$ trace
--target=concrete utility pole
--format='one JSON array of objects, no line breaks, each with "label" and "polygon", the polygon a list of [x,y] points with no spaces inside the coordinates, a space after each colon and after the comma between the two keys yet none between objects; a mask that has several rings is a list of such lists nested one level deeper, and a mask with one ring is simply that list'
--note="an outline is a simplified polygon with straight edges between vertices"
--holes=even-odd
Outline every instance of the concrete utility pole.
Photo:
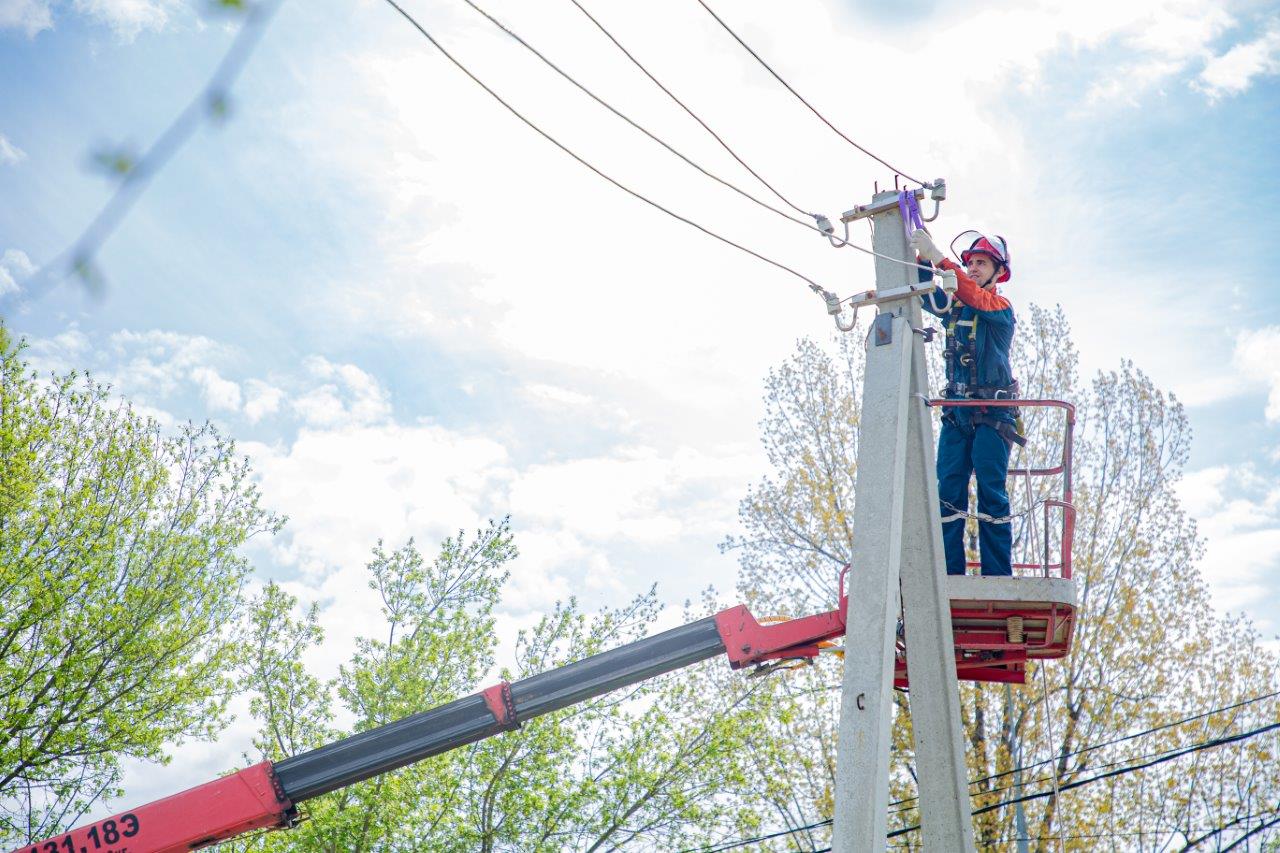
[{"label": "concrete utility pole", "polygon": [[[855,490],[854,542],[849,582],[845,662],[836,777],[833,852],[858,853],[886,848],[894,661],[899,612],[903,612],[923,844],[925,851],[974,851],[949,604],[944,587],[945,566],[940,530],[932,423],[924,398],[929,396],[924,347],[919,296],[882,303],[868,337]],[[870,216],[874,225],[873,250],[885,256],[915,262],[904,232],[897,191],[877,193],[870,204],[845,214],[844,221]],[[918,270],[876,257],[876,294],[918,284]]]}]

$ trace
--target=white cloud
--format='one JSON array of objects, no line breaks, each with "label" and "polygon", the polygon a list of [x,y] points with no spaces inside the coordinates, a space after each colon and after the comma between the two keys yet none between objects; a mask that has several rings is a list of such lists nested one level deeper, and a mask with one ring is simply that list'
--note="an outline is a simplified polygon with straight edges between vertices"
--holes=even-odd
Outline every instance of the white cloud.
[{"label": "white cloud", "polygon": [[[517,375],[534,365],[581,371],[613,384],[590,414],[616,407],[641,430],[661,421],[685,424],[700,440],[719,433],[742,441],[755,421],[759,376],[790,352],[795,334],[824,334],[830,322],[801,282],[706,238],[602,182],[524,127],[415,39],[403,40],[398,23],[315,70],[318,84],[339,103],[359,104],[359,135],[351,134],[352,114],[299,103],[281,122],[325,172],[344,175],[365,195],[353,219],[382,216],[377,271],[326,283],[322,306],[361,329],[420,340],[460,356],[502,360]],[[1063,186],[1041,154],[1028,148],[1003,99],[1013,86],[1033,93],[1063,84],[1054,64],[1080,57],[1068,76],[1079,101],[1137,100],[1171,80],[1184,81],[1237,19],[1237,4],[1166,0],[1055,2],[984,8],[899,35],[852,29],[830,3],[800,2],[778,17],[766,2],[735,3],[731,18],[802,92],[810,93],[834,122],[895,163],[947,176],[956,191],[944,209],[948,221],[1018,223],[1017,246],[1065,245],[1047,235],[1068,230],[1075,245],[1100,228],[1095,207],[1049,204],[1036,187]],[[604,22],[713,126],[748,145],[749,162],[803,207],[835,213],[867,198],[873,180],[892,181],[888,170],[862,157],[821,127],[699,9],[674,2],[611,8]],[[500,92],[593,163],[675,209],[846,294],[872,277],[867,259],[828,249],[816,236],[726,193],[591,104],[476,16],[427,6],[424,18]],[[543,14],[522,3],[497,1],[493,12],[574,73],[591,69],[590,86],[711,169],[738,181],[738,167],[616,53],[571,6]],[[831,97],[831,57],[850,57],[865,67],[895,67],[895,87],[859,87],[854,97]],[[1028,265],[1017,298],[1051,304],[1064,297],[1091,305],[1090,285],[1062,289]],[[947,113],[964,117],[964,133],[929,125],[904,135],[919,114],[899,92],[919,92]],[[526,395],[571,406],[548,379],[525,387]],[[956,44],[998,43],[999,51],[956,50]],[[416,95],[424,79],[434,81],[429,103]],[[442,129],[439,114],[466,117]],[[832,182],[829,164],[839,164],[841,180]],[[375,160],[384,166],[372,174],[361,165]]]},{"label": "white cloud", "polygon": [[24,278],[35,272],[36,268],[24,251],[16,249],[7,249],[0,258],[0,297],[17,292],[20,288],[19,280]]},{"label": "white cloud", "polygon": [[352,364],[335,364],[320,356],[311,356],[306,359],[305,366],[310,377],[322,380],[322,384],[292,400],[292,408],[307,425],[321,427],[329,427],[341,425],[366,425],[384,421],[390,416],[391,408],[387,393],[372,375]]},{"label": "white cloud", "polygon": [[52,373],[64,374],[74,370],[79,370],[85,368],[85,358],[91,347],[91,339],[73,323],[66,329],[53,337],[28,339],[25,355],[33,368],[38,372],[45,375]]},{"label": "white cloud", "polygon": [[105,346],[96,335],[94,340],[73,325],[59,335],[31,340],[28,354],[34,366],[43,371],[92,370],[99,381],[109,384],[136,406],[152,411],[170,410],[171,415],[163,420],[201,420],[209,414],[239,413],[251,425],[283,412],[295,416],[303,425],[314,428],[336,428],[388,423],[392,412],[388,391],[369,373],[354,364],[332,362],[318,355],[305,358],[301,370],[265,377],[243,376],[242,367],[247,357],[242,351],[207,337],[157,329],[138,331],[125,329],[106,335]]},{"label": "white cloud", "polygon": [[53,24],[49,0],[0,0],[0,29],[10,28],[23,30],[28,37],[33,37],[43,30],[52,28]]},{"label": "white cloud", "polygon": [[75,11],[108,26],[123,40],[131,40],[144,30],[159,32],[170,23],[172,13],[181,8],[181,0],[74,0],[73,7]]},{"label": "white cloud", "polygon": [[210,412],[241,412],[250,424],[281,411],[285,405],[307,426],[336,428],[387,422],[391,409],[387,392],[373,376],[355,365],[332,362],[318,355],[305,358],[302,372],[270,381],[252,376],[241,381],[227,376],[232,367],[243,361],[244,353],[206,337],[159,330],[140,332],[124,330],[110,335],[109,365],[103,376],[136,402],[161,405],[173,396],[194,389]]},{"label": "white cloud", "polygon": [[5,165],[12,165],[22,161],[27,156],[25,151],[19,148],[1,132],[0,135],[0,164]]},{"label": "white cloud", "polygon": [[1214,100],[1244,92],[1256,77],[1280,73],[1280,22],[1274,22],[1263,35],[1252,41],[1235,45],[1224,53],[1209,60],[1192,85]]},{"label": "white cloud", "polygon": [[277,413],[285,396],[284,391],[264,381],[257,379],[249,379],[244,384],[246,400],[243,411],[246,418],[250,423],[257,423],[265,416]]},{"label": "white cloud", "polygon": [[310,577],[323,577],[342,566],[363,566],[372,545],[380,538],[398,544],[414,534],[427,543],[459,528],[474,526],[493,513],[504,513],[505,484],[511,477],[505,448],[490,439],[463,436],[433,425],[404,426],[386,423],[324,430],[303,429],[294,440],[278,447],[245,442],[241,447],[251,456],[261,481],[265,505],[290,516],[290,524],[278,542],[280,561],[304,570]]},{"label": "white cloud", "polygon": [[[111,373],[113,379],[125,394],[161,397],[173,394],[192,381],[205,391],[206,370],[232,358],[235,353],[232,349],[207,337],[160,330],[138,331],[122,330],[109,335],[110,350],[117,366]],[[221,402],[226,402],[225,391],[217,398]]]},{"label": "white cloud", "polygon": [[578,409],[590,407],[599,403],[589,395],[559,386],[542,383],[529,383],[523,390],[531,398],[536,401],[547,405]]},{"label": "white cloud", "polygon": [[1195,62],[1209,57],[1211,44],[1236,22],[1222,5],[1172,1],[1138,5],[1136,14],[1113,33],[1113,39],[1123,50],[1124,61],[1107,64],[1086,94],[1086,104],[1091,106],[1107,102],[1119,102],[1136,107],[1144,97],[1167,81],[1174,79]]},{"label": "white cloud", "polygon": [[753,454],[730,451],[714,455],[683,446],[671,455],[644,447],[623,449],[610,455],[534,465],[521,474],[511,488],[511,508],[517,517],[554,525],[586,541],[603,542],[614,540],[645,544],[668,543],[714,531],[715,538],[730,530],[736,509],[737,487],[756,473],[758,461]]},{"label": "white cloud", "polygon": [[1093,83],[1086,94],[1084,103],[1088,108],[1104,103],[1118,102],[1130,106],[1137,106],[1150,91],[1179,72],[1186,64],[1185,60],[1162,60],[1158,59],[1122,66],[1114,77],[1103,77]]},{"label": "white cloud", "polygon": [[638,423],[625,406],[618,403],[617,387],[607,388],[604,395],[597,393],[586,393],[559,385],[540,382],[530,382],[521,387],[519,395],[539,410],[553,417],[566,418],[578,425],[587,424],[603,429],[614,435],[630,433]]},{"label": "white cloud", "polygon": [[215,368],[208,367],[199,367],[192,370],[191,377],[200,389],[206,406],[213,411],[226,411],[235,412],[240,410],[242,396],[240,387],[237,383],[221,377]]},{"label": "white cloud", "polygon": [[1280,326],[1268,326],[1257,329],[1246,330],[1237,337],[1234,355],[1234,364],[1244,378],[1261,384],[1270,391],[1265,412],[1268,422],[1280,421]]},{"label": "white cloud", "polygon": [[1280,601],[1280,596],[1271,580],[1280,566],[1280,488],[1248,464],[1214,466],[1188,474],[1178,485],[1179,500],[1198,524],[1207,546],[1201,567],[1218,609],[1251,613],[1264,631],[1280,630],[1280,622],[1268,600]]},{"label": "white cloud", "polygon": [[1186,475],[1178,482],[1177,491],[1180,502],[1186,511],[1193,517],[1202,519],[1220,510],[1224,502],[1222,489],[1232,470],[1226,466],[1213,466]]},{"label": "white cloud", "polygon": [[609,564],[608,557],[597,549],[587,546],[577,537],[567,531],[532,527],[523,519],[517,518],[519,558],[510,566],[511,576],[504,592],[502,610],[512,614],[542,614],[551,610],[555,602],[566,600],[576,592],[569,579],[581,576],[584,568],[588,577],[609,578],[616,584],[617,573]]},{"label": "white cloud", "polygon": [[[130,41],[143,31],[161,31],[171,24],[173,15],[184,7],[183,0],[73,0],[70,7],[74,12],[109,27],[121,40]],[[10,28],[23,30],[29,38],[44,30],[53,28],[52,3],[48,0],[0,0],[0,29]]]}]

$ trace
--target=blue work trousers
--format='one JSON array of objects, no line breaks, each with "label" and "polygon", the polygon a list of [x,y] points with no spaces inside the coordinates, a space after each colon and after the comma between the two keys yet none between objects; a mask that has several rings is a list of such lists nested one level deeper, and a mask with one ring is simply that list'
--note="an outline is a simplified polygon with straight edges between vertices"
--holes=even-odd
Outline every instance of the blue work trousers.
[{"label": "blue work trousers", "polygon": [[[1008,517],[1010,510],[1006,481],[1010,447],[996,430],[988,425],[957,424],[950,418],[943,419],[937,457],[937,476],[942,517],[968,511],[968,487],[971,475],[977,475],[977,510],[994,518]],[[982,575],[1011,576],[1011,524],[979,521],[979,547]],[[961,518],[941,524],[948,575],[965,575],[966,562],[964,544],[965,518]]]}]

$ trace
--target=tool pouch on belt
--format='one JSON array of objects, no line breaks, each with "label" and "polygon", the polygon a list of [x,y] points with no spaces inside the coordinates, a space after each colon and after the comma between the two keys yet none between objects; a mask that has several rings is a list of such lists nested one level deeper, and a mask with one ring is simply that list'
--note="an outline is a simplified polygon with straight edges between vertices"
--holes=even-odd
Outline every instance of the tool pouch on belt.
[{"label": "tool pouch on belt", "polygon": [[984,412],[975,412],[971,417],[971,422],[975,428],[981,425],[987,425],[996,431],[1011,447],[1015,444],[1022,446],[1026,445],[1027,439],[1019,433],[1018,427],[1014,423],[1004,420],[995,418]]},{"label": "tool pouch on belt", "polygon": [[[980,425],[990,426],[1010,445],[1026,446],[1027,440],[1022,433],[1020,410],[1016,407],[1007,407],[1013,421],[992,416],[984,409],[977,409],[971,413],[971,423],[975,428]],[[970,399],[1000,400],[1017,399],[1019,392],[1017,380],[1007,386],[958,386],[953,383],[944,392],[957,393],[958,396]]]}]

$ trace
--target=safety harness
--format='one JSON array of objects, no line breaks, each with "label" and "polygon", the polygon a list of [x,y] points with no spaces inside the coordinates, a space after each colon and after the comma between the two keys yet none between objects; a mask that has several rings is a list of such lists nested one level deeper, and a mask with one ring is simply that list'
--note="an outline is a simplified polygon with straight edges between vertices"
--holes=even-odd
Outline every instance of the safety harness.
[{"label": "safety harness", "polygon": [[[979,399],[1018,399],[1019,387],[1016,380],[1007,386],[981,385],[978,374],[977,333],[980,316],[976,314],[969,320],[961,320],[962,306],[956,305],[951,311],[945,327],[945,342],[944,355],[948,383],[942,394],[950,398]],[[971,411],[971,424],[991,426],[1008,444],[1027,445],[1018,408],[1011,409],[1015,423],[993,417],[984,406]],[[957,326],[969,327],[968,340],[963,342],[956,332]]]}]

